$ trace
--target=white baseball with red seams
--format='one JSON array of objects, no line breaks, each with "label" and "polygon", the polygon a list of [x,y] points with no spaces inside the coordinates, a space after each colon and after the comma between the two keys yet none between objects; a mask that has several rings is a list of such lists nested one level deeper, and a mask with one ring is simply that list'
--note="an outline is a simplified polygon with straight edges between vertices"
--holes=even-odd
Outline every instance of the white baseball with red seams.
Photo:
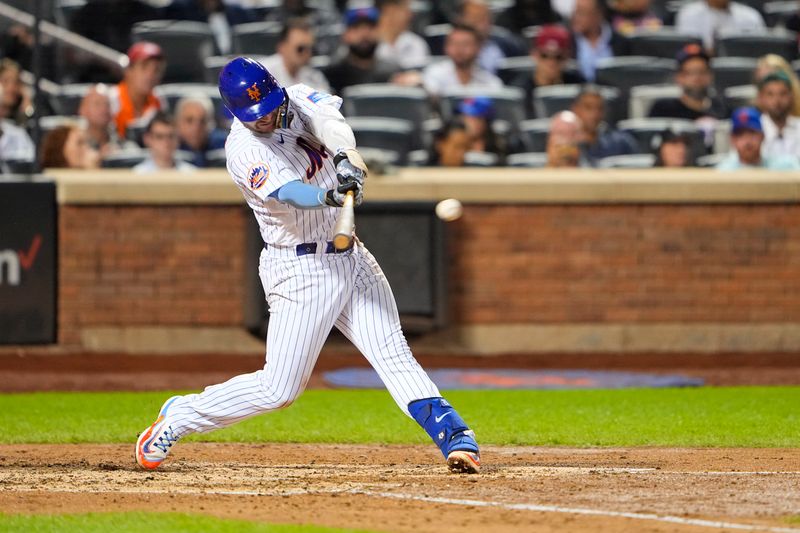
[{"label": "white baseball with red seams", "polygon": [[[289,98],[288,111],[292,118],[289,126],[266,135],[255,134],[235,119],[226,147],[228,170],[256,217],[266,246],[260,256],[259,272],[270,309],[266,363],[262,369],[207,388],[201,393],[175,398],[169,409],[170,425],[176,437],[222,428],[252,416],[289,405],[305,388],[324,342],[334,326],[353,342],[376,370],[400,409],[409,415],[408,404],[414,400],[441,396],[437,388],[413,357],[402,331],[394,298],[386,278],[370,252],[357,240],[352,250],[342,253],[326,253],[338,210],[330,207],[310,210],[297,209],[269,196],[285,184],[299,179],[325,189],[337,186],[333,155],[311,131],[318,131],[314,123],[316,116],[338,114],[341,98],[314,91],[303,84],[286,88]],[[317,243],[301,254],[296,246],[303,243]]]}]

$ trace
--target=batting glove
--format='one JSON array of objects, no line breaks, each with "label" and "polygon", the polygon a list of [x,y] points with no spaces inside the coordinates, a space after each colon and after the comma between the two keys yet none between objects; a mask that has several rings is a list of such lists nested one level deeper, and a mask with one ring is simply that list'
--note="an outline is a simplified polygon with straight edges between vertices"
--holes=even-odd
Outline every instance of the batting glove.
[{"label": "batting glove", "polygon": [[342,207],[348,191],[353,191],[354,201],[354,206],[359,206],[363,200],[363,185],[357,181],[351,180],[352,181],[347,181],[332,189],[326,191],[325,198],[325,202],[328,206],[337,207]]},{"label": "batting glove", "polygon": [[337,152],[334,158],[334,162],[338,181],[342,184],[353,181],[358,182],[362,187],[367,174],[367,168],[360,154],[354,149],[344,149]]}]

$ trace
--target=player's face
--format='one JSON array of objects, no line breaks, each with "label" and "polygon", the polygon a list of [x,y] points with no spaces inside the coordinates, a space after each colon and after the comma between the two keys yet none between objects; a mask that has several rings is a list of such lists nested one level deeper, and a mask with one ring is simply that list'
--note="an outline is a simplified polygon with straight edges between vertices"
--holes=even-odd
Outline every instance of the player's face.
[{"label": "player's face", "polygon": [[762,87],[759,93],[759,107],[771,117],[776,118],[784,119],[788,116],[793,104],[793,94],[787,85],[780,81],[774,81],[766,84]]},{"label": "player's face", "polygon": [[250,130],[260,134],[267,134],[272,133],[278,128],[276,123],[278,114],[280,111],[280,107],[267,115],[256,121],[242,123]]},{"label": "player's face", "polygon": [[763,134],[756,131],[746,129],[735,133],[732,137],[732,142],[738,153],[740,161],[745,164],[752,165],[758,164],[760,160],[760,154],[763,138]]}]

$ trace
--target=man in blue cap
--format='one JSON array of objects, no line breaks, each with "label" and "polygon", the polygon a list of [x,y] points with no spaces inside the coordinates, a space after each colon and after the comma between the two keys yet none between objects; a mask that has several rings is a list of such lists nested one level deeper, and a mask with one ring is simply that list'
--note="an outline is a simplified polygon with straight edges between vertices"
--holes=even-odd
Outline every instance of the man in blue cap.
[{"label": "man in blue cap", "polygon": [[259,273],[269,306],[270,317],[267,339],[268,354],[264,368],[206,388],[202,393],[171,397],[163,405],[155,422],[140,435],[135,448],[136,462],[145,469],[156,469],[181,437],[225,427],[255,415],[289,406],[305,388],[326,338],[334,326],[356,345],[380,376],[398,407],[421,425],[442,452],[452,472],[476,473],[480,467],[479,451],[474,434],[413,357],[402,332],[397,307],[386,277],[372,255],[354,235],[348,249],[339,251],[330,240],[347,192],[353,192],[356,205],[360,204],[367,168],[357,150],[354,134],[339,111],[342,99],[301,84],[282,88],[262,64],[241,56],[228,63],[220,72],[219,87],[223,102],[235,117],[226,145],[227,169],[256,217],[264,245],[260,256]]},{"label": "man in blue cap", "polygon": [[800,164],[796,156],[780,155],[768,157],[762,155],[762,147],[764,136],[761,120],[761,114],[755,107],[743,107],[735,110],[732,115],[732,131],[731,140],[735,151],[717,165],[718,170],[735,170],[751,168],[761,168],[773,170],[800,170]]}]

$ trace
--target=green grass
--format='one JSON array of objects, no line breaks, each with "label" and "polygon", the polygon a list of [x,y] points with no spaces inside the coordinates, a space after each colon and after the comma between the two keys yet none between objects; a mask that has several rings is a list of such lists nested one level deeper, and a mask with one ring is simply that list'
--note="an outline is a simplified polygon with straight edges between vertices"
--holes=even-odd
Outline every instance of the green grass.
[{"label": "green grass", "polygon": [[225,520],[207,516],[173,513],[125,512],[127,513],[100,513],[45,515],[8,515],[0,513],[0,530],[10,533],[38,533],[72,531],[79,531],[83,533],[127,533],[161,531],[173,533],[194,533],[200,531],[207,533],[332,533],[366,531],[302,525],[282,525],[264,524],[239,520]]},{"label": "green grass", "polygon": [[[723,387],[713,388],[552,391],[451,391],[445,395],[475,430],[481,443],[507,445],[796,447],[800,446],[800,387]],[[402,415],[386,391],[310,390],[286,410],[259,416],[223,430],[186,439],[223,442],[414,443],[428,443],[428,438],[412,420]],[[46,393],[0,395],[0,443],[94,443],[133,442],[138,432],[151,423],[160,405],[171,393]]]}]

